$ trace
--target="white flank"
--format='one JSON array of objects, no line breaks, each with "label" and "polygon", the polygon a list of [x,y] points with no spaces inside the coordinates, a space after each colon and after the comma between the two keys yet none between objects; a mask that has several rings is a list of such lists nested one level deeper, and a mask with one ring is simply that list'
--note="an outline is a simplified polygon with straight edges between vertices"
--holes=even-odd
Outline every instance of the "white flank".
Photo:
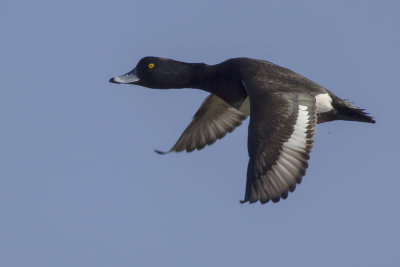
[{"label": "white flank", "polygon": [[[332,99],[327,92],[326,94],[322,94],[316,95],[316,110],[317,114],[331,111],[333,108],[332,103]],[[243,101],[243,102],[239,108],[239,111],[249,116],[250,116],[250,108],[249,97],[246,97],[245,101]]]},{"label": "white flank", "polygon": [[323,113],[331,111],[333,108],[332,103],[332,99],[327,92],[326,94],[322,94],[316,95],[316,108],[317,114],[319,113]]}]

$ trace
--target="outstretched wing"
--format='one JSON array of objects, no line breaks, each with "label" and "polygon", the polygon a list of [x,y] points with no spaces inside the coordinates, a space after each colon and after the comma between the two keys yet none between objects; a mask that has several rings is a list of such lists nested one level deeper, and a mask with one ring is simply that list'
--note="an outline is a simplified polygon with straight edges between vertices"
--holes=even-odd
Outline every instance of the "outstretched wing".
[{"label": "outstretched wing", "polygon": [[289,192],[293,192],[296,186],[305,174],[308,165],[307,161],[312,148],[317,120],[315,104],[315,98],[307,94],[297,94],[286,91],[263,90],[264,85],[255,81],[244,83],[250,98],[250,118],[248,140],[249,159],[245,197],[242,203],[247,202],[252,203],[258,201],[265,203],[269,201],[278,202],[281,198],[286,199]]},{"label": "outstretched wing", "polygon": [[226,135],[226,133],[231,132],[247,118],[247,115],[234,108],[216,95],[212,94],[206,98],[193,118],[192,122],[189,125],[184,131],[174,146],[167,152],[163,152],[156,150],[157,153],[162,154],[174,151],[178,152],[185,151],[190,152],[196,149],[200,150],[207,145],[211,145],[218,139],[220,139]]}]

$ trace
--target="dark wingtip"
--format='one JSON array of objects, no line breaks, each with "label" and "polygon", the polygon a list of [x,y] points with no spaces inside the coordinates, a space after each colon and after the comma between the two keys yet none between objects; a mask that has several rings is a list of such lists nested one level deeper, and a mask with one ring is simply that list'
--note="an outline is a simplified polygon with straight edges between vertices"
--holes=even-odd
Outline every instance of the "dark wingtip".
[{"label": "dark wingtip", "polygon": [[168,151],[166,152],[155,149],[154,150],[155,152],[160,155],[164,155],[169,153],[170,152],[172,151]]},{"label": "dark wingtip", "polygon": [[[241,203],[239,204],[244,204],[248,202],[250,204],[256,203],[258,201],[263,205],[269,202],[269,198],[267,201],[255,200],[257,201],[242,200],[238,201]],[[275,203],[279,202],[280,199],[276,200],[272,200],[274,204]]]},{"label": "dark wingtip", "polygon": [[271,199],[273,203],[278,203],[279,202],[281,197],[276,197],[278,198],[273,198]]},{"label": "dark wingtip", "polygon": [[114,79],[115,78],[112,78],[108,81],[111,83],[116,83]]}]

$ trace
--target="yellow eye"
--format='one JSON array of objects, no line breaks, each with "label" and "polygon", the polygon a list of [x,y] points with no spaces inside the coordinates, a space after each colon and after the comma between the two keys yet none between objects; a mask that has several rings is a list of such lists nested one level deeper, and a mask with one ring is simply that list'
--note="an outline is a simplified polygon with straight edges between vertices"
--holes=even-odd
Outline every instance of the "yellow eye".
[{"label": "yellow eye", "polygon": [[154,68],[155,65],[152,63],[151,63],[147,66],[151,69]]}]

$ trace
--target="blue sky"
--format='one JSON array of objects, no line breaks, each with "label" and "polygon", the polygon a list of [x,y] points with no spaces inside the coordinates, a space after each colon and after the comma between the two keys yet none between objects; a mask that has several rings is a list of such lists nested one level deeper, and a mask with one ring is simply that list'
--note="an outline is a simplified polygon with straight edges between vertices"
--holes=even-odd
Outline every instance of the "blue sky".
[{"label": "blue sky", "polygon": [[[395,266],[398,261],[400,222],[398,190],[400,181],[397,169],[400,127],[398,118],[400,41],[398,11],[400,7],[397,1],[83,1],[15,1],[3,0],[0,5],[0,71],[1,75],[0,130],[0,266],[20,266],[295,266]],[[239,202],[244,196],[247,161],[247,121],[230,135],[199,152],[158,156],[152,149],[168,149],[177,139],[207,94],[196,90],[152,90],[135,86],[109,84],[109,78],[129,71],[141,57],[149,55],[166,57],[189,62],[218,63],[228,58],[242,56],[268,60],[304,75],[368,111],[377,121],[376,125],[340,121],[319,125],[309,168],[303,182],[289,198],[276,204],[242,206]]]}]

